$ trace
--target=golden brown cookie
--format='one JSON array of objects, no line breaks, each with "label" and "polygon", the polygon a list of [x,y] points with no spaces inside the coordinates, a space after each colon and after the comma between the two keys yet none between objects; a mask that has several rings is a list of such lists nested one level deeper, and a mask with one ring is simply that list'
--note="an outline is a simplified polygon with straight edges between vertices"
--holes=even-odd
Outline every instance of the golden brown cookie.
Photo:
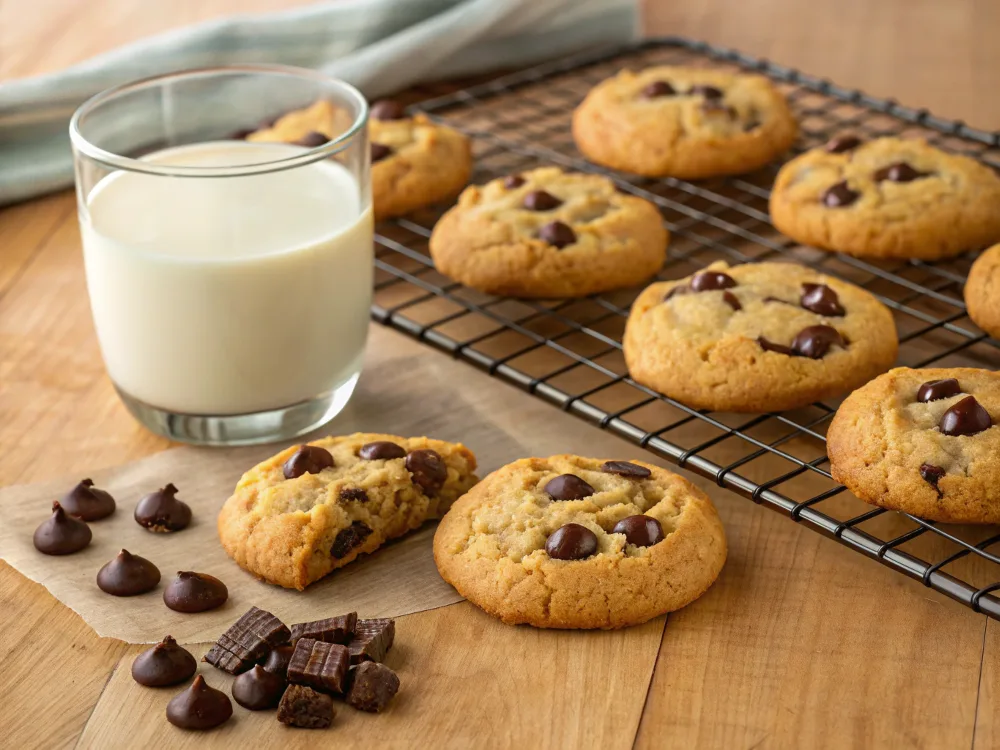
[{"label": "golden brown cookie", "polygon": [[662,468],[641,462],[606,461],[569,455],[523,459],[499,468],[456,502],[440,524],[434,538],[434,558],[442,577],[473,603],[508,624],[524,623],[545,628],[617,628],[637,624],[687,605],[705,592],[718,576],[727,555],[724,530],[710,499],[689,481]]},{"label": "golden brown cookie", "polygon": [[623,341],[625,359],[633,379],[693,408],[739,412],[779,411],[798,407],[853,389],[893,365],[899,345],[892,314],[869,293],[849,283],[791,263],[757,263],[730,267],[721,262],[682,280],[655,283],[642,292],[632,307]]},{"label": "golden brown cookie", "polygon": [[569,173],[548,166],[465,189],[456,205],[435,225],[429,246],[438,271],[470,287],[492,294],[539,298],[576,297],[640,283],[659,271],[665,258],[668,235],[659,212],[649,201],[617,192],[612,181],[597,175]]},{"label": "golden brown cookie", "polygon": [[475,456],[462,445],[424,438],[406,438],[390,435],[357,433],[349,436],[324,438],[303,446],[291,447],[246,471],[218,517],[218,529],[223,548],[241,567],[271,583],[300,590],[364,553],[370,553],[387,541],[419,527],[424,521],[441,516],[453,502],[477,481]]},{"label": "golden brown cookie", "polygon": [[1000,427],[993,426],[1000,417],[1000,373],[969,368],[913,369],[897,367],[852,393],[841,405],[828,429],[827,438],[832,477],[867,503],[933,520],[952,523],[1000,523]]},{"label": "golden brown cookie", "polygon": [[796,242],[862,257],[934,260],[952,256],[1000,240],[1000,179],[990,168],[971,158],[945,153],[921,140],[887,137],[866,141],[845,134],[786,163],[778,173],[770,198],[770,213],[774,226]]},{"label": "golden brown cookie", "polygon": [[969,316],[980,328],[995,338],[1000,338],[1000,245],[994,245],[985,251],[976,261],[971,268],[964,289],[964,294]]},{"label": "golden brown cookie", "polygon": [[765,165],[787,150],[797,137],[797,124],[782,94],[765,77],[706,69],[663,66],[635,72],[626,70],[594,87],[573,114],[573,136],[580,151],[593,162],[616,169],[652,177],[669,176],[686,179],[745,173]]}]

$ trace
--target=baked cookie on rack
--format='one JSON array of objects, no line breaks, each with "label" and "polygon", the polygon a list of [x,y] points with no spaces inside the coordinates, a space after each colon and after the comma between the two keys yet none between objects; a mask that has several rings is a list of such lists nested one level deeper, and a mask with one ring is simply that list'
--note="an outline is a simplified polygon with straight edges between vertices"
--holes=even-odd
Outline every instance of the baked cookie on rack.
[{"label": "baked cookie on rack", "polygon": [[710,499],[691,483],[670,471],[639,461],[613,461],[562,455],[518,460],[495,471],[454,504],[440,524],[434,538],[434,558],[441,576],[474,604],[508,624],[527,624],[544,628],[617,628],[637,624],[687,605],[705,592],[718,576],[727,555],[724,530]]},{"label": "baked cookie on rack", "polygon": [[435,226],[430,241],[430,251],[438,271],[470,287],[492,294],[537,298],[577,297],[641,283],[656,273],[664,263],[668,234],[658,209],[646,200],[618,192],[613,181],[599,175],[563,172],[560,168],[545,167],[496,179],[484,185],[468,187]]},{"label": "baked cookie on rack", "polygon": [[984,252],[971,267],[964,289],[964,294],[969,316],[980,328],[995,338],[1000,338],[1000,245],[994,245]]},{"label": "baked cookie on rack", "polygon": [[842,403],[828,429],[827,444],[832,476],[865,502],[889,509],[902,511],[930,520],[952,523],[1000,524],[1000,426],[1000,373],[970,368],[911,369],[897,367],[856,390]]},{"label": "baked cookie on rack", "polygon": [[594,87],[575,111],[572,124],[574,140],[582,153],[593,162],[616,169],[652,177],[669,176],[685,179],[699,179],[719,175],[740,174],[762,167],[787,150],[797,137],[797,124],[783,95],[763,76],[706,69],[662,66],[636,72],[624,70]]},{"label": "baked cookie on rack", "polygon": [[780,169],[770,197],[770,214],[775,227],[798,243],[861,257],[935,260],[953,256],[1000,240],[1000,178],[990,168],[972,158],[946,153],[921,140],[885,137],[867,141],[846,133],[791,160]]},{"label": "baked cookie on rack", "polygon": [[[407,116],[403,107],[390,100],[383,100],[372,104],[369,128],[372,168],[372,189],[375,220],[402,215],[431,204],[454,197],[467,183],[473,167],[469,138],[455,130],[432,123],[423,115]],[[344,123],[344,114],[329,101],[319,100],[309,107],[284,114],[268,127],[249,134],[246,140],[287,142],[316,148],[337,134],[343,133],[350,123]]]},{"label": "baked cookie on rack", "polygon": [[771,262],[730,266],[721,262],[682,280],[654,283],[641,293],[632,307],[623,339],[624,353],[630,376],[640,383],[694,408],[736,412],[763,412],[788,410],[848,391],[891,367],[899,345],[891,312],[867,292],[851,284],[795,264]]},{"label": "baked cookie on rack", "polygon": [[371,553],[386,541],[419,527],[426,520],[440,517],[456,499],[475,485],[476,457],[463,445],[425,438],[405,438],[392,435],[357,433],[349,436],[324,438],[308,444],[289,448],[247,471],[219,513],[218,529],[223,548],[242,568],[271,583],[300,590],[364,553]]}]

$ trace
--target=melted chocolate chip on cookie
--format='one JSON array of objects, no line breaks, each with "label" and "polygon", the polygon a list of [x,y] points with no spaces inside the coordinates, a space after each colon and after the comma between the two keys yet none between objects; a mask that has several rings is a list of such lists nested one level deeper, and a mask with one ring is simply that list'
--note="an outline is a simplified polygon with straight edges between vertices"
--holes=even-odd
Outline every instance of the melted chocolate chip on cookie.
[{"label": "melted chocolate chip on cookie", "polygon": [[940,479],[946,475],[946,471],[941,467],[931,464],[925,463],[920,466],[919,472],[922,478],[936,490],[939,498],[944,495],[938,485]]},{"label": "melted chocolate chip on cookie", "polygon": [[374,119],[382,121],[398,120],[406,118],[405,107],[397,101],[389,99],[382,99],[373,103],[370,108],[370,114]]},{"label": "melted chocolate chip on cookie", "polygon": [[388,157],[392,154],[392,149],[384,144],[373,142],[370,144],[371,162],[374,163],[380,162]]},{"label": "melted chocolate chip on cookie", "polygon": [[617,521],[611,533],[624,534],[628,543],[636,546],[645,547],[652,546],[663,540],[664,535],[661,524],[654,518],[644,515],[633,515]]},{"label": "melted chocolate chip on cookie", "polygon": [[840,303],[837,293],[831,288],[825,284],[804,283],[800,304],[804,308],[820,315],[828,317],[839,317],[845,315],[845,311]]},{"label": "melted chocolate chip on cookie", "polygon": [[758,344],[763,350],[791,356],[794,354],[791,348],[771,341],[763,336],[759,336],[757,340]]},{"label": "melted chocolate chip on cookie", "polygon": [[524,185],[526,181],[520,174],[513,174],[506,177],[503,183],[505,188],[509,190],[515,189]]},{"label": "melted chocolate chip on cookie", "polygon": [[589,529],[579,524],[571,523],[559,528],[548,537],[545,547],[546,551],[551,558],[562,560],[580,560],[591,556],[597,552],[598,542],[596,535]]},{"label": "melted chocolate chip on cookie", "polygon": [[723,272],[703,271],[694,275],[690,283],[690,288],[695,292],[699,292],[732,288],[738,285],[733,278]]},{"label": "melted chocolate chip on cookie", "polygon": [[594,495],[595,489],[581,478],[572,474],[562,474],[550,480],[545,486],[544,491],[556,500],[565,501],[582,499]]},{"label": "melted chocolate chip on cookie", "polygon": [[824,150],[830,153],[843,153],[852,150],[862,144],[862,140],[853,134],[849,134],[835,137],[827,142],[824,146]]},{"label": "melted chocolate chip on cookie", "polygon": [[828,208],[839,208],[848,206],[854,203],[860,197],[860,193],[849,188],[845,180],[831,186],[821,195],[821,202]]},{"label": "melted chocolate chip on cookie", "polygon": [[345,488],[340,489],[339,496],[340,500],[348,502],[368,502],[369,498],[365,490],[361,488]]},{"label": "melted chocolate chip on cookie", "polygon": [[538,235],[539,239],[543,240],[557,249],[561,249],[576,242],[577,237],[573,230],[563,222],[553,221],[542,226],[539,230]]},{"label": "melted chocolate chip on cookie", "polygon": [[560,199],[543,190],[536,190],[525,194],[522,204],[526,209],[534,211],[549,211],[559,207],[563,203]]},{"label": "melted chocolate chip on cookie", "polygon": [[991,428],[993,424],[990,414],[973,396],[968,396],[955,404],[942,415],[939,426],[942,433],[951,436],[965,436],[977,434]]},{"label": "melted chocolate chip on cookie", "polygon": [[297,451],[283,464],[283,473],[286,479],[291,479],[299,477],[305,474],[318,474],[323,470],[334,466],[334,459],[328,451],[320,447],[306,444],[299,447]]},{"label": "melted chocolate chip on cookie", "polygon": [[357,547],[361,545],[364,541],[372,532],[371,528],[360,522],[356,521],[349,526],[343,529],[337,534],[331,547],[330,555],[339,560],[344,557]]},{"label": "melted chocolate chip on cookie", "polygon": [[723,301],[733,309],[733,311],[739,311],[743,309],[739,299],[732,293],[728,291],[724,291],[722,297]]},{"label": "melted chocolate chip on cookie", "polygon": [[834,345],[845,346],[846,342],[838,331],[830,326],[817,325],[807,327],[798,333],[792,343],[791,348],[794,354],[813,359],[820,359],[825,356]]},{"label": "melted chocolate chip on cookie", "polygon": [[924,382],[919,388],[917,392],[917,402],[926,403],[951,397],[962,393],[961,387],[957,379],[953,378],[948,378]]},{"label": "melted chocolate chip on cookie", "polygon": [[668,96],[672,96],[677,94],[676,90],[669,82],[660,80],[661,81],[655,81],[649,84],[642,89],[641,94],[642,98],[650,99]]},{"label": "melted chocolate chip on cookie", "polygon": [[377,441],[365,444],[359,450],[359,457],[365,460],[388,460],[402,458],[406,455],[405,450],[400,446],[390,441]]},{"label": "melted chocolate chip on cookie", "polygon": [[929,175],[929,173],[920,172],[905,162],[898,162],[878,170],[874,173],[873,177],[875,181],[879,182],[887,180],[892,182],[901,183],[909,182]]},{"label": "melted chocolate chip on cookie", "polygon": [[601,472],[615,474],[626,478],[637,479],[648,479],[651,475],[651,471],[646,467],[629,462],[623,461],[607,461],[601,465]]},{"label": "melted chocolate chip on cookie", "polygon": [[419,486],[428,494],[432,494],[440,490],[448,476],[447,467],[440,455],[432,449],[423,449],[410,452],[406,457],[405,464],[406,469],[411,473],[413,482]]},{"label": "melted chocolate chip on cookie", "polygon": [[723,91],[713,86],[702,84],[696,84],[689,89],[688,93],[692,95],[700,95],[708,99],[721,99],[724,95]]}]

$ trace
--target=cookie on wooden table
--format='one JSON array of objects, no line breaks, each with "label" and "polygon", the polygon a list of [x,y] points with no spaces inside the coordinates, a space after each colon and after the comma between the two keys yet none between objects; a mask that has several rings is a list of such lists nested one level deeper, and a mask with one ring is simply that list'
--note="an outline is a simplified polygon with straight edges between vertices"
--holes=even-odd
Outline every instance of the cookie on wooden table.
[{"label": "cookie on wooden table", "polygon": [[492,294],[537,298],[577,297],[641,283],[659,271],[665,258],[668,234],[658,209],[645,200],[618,192],[611,180],[598,175],[563,172],[560,168],[546,167],[493,180],[485,185],[468,187],[461,195],[457,205],[448,211],[434,228],[429,247],[438,271],[470,287]]},{"label": "cookie on wooden table", "polygon": [[634,72],[626,69],[592,89],[573,115],[573,136],[580,151],[593,162],[620,170],[653,177],[668,176],[689,179],[744,173],[762,167],[790,148],[799,129],[783,95],[763,76],[706,69],[661,66]]},{"label": "cookie on wooden table", "polygon": [[288,448],[246,472],[219,514],[218,529],[223,548],[241,567],[269,582],[299,590],[363,554],[372,552],[387,541],[419,527],[426,520],[440,517],[455,500],[475,484],[476,458],[465,446],[422,437],[406,438],[390,435],[357,433],[349,436],[323,438],[306,445]]},{"label": "cookie on wooden table", "polygon": [[508,624],[526,624],[547,628],[617,628],[637,624],[687,605],[705,592],[718,576],[727,555],[724,530],[710,499],[691,483],[670,471],[642,462],[606,461],[570,455],[521,459],[496,470],[455,503],[440,524],[434,538],[434,558],[442,577],[473,603]]},{"label": "cookie on wooden table", "polygon": [[986,250],[976,261],[971,268],[964,289],[964,295],[970,317],[979,327],[995,338],[1000,338],[1000,243]]},{"label": "cookie on wooden table", "polygon": [[892,366],[899,346],[891,312],[869,293],[849,283],[791,263],[761,263],[732,266],[718,262],[693,276],[675,281],[654,283],[644,290],[632,306],[623,341],[625,358],[630,375],[638,382],[694,408],[738,412],[765,412],[791,409],[847,392]]},{"label": "cookie on wooden table", "polygon": [[826,434],[832,477],[867,503],[941,522],[988,524],[1000,523],[1000,427],[994,426],[1000,418],[1000,373],[970,368],[909,369],[897,367],[852,393],[839,408]]},{"label": "cookie on wooden table", "polygon": [[865,141],[848,134],[835,138],[823,146],[809,151],[784,164],[777,177],[770,198],[770,214],[775,227],[792,239],[803,244],[862,257],[935,260],[953,256],[1000,240],[1000,179],[988,166],[968,157],[946,153],[921,140],[886,137]]}]

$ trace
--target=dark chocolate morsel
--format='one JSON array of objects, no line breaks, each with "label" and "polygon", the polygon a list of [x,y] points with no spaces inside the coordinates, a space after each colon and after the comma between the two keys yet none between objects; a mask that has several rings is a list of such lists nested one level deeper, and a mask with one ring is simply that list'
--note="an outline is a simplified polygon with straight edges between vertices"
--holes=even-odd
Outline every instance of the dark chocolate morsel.
[{"label": "dark chocolate morsel", "polygon": [[384,99],[374,102],[370,107],[370,116],[375,119],[383,121],[404,119],[406,116],[405,107],[397,101],[389,99]]},{"label": "dark chocolate morsel", "polygon": [[33,540],[35,548],[42,553],[50,555],[66,555],[80,551],[88,545],[92,538],[92,532],[86,523],[66,513],[59,502],[52,502],[52,515],[35,530]]},{"label": "dark chocolate morsel", "polygon": [[350,687],[346,696],[347,703],[357,709],[368,712],[378,713],[382,711],[396,694],[400,685],[398,677],[391,669],[382,664],[371,661],[367,661],[352,669]]},{"label": "dark chocolate morsel", "polygon": [[97,585],[102,591],[115,596],[131,596],[140,594],[150,591],[158,585],[161,575],[157,567],[147,559],[131,554],[123,548],[116,557],[101,568],[97,575]]},{"label": "dark chocolate morsel", "polygon": [[589,529],[579,524],[571,523],[559,528],[548,537],[545,547],[548,554],[552,559],[567,560],[580,560],[591,556],[597,552],[598,543],[597,536]]},{"label": "dark chocolate morsel", "polygon": [[723,91],[713,86],[702,84],[696,84],[689,89],[688,93],[694,95],[701,95],[708,99],[721,99],[724,95]]},{"label": "dark chocolate morsel", "polygon": [[922,384],[917,391],[917,401],[925,403],[948,398],[960,394],[962,391],[958,380],[954,378],[948,378],[929,381]]},{"label": "dark chocolate morsel", "polygon": [[690,283],[690,288],[695,292],[702,292],[706,291],[727,289],[737,286],[737,282],[731,277],[725,273],[712,271],[702,271],[693,276]]},{"label": "dark chocolate morsel", "polygon": [[191,730],[207,730],[225,723],[232,715],[232,703],[225,693],[209,686],[201,675],[198,675],[189,687],[171,699],[167,706],[166,713],[168,721],[178,727]]},{"label": "dark chocolate morsel", "polygon": [[164,590],[163,599],[167,607],[178,612],[193,613],[207,611],[218,607],[225,603],[228,597],[227,587],[218,579],[210,575],[189,571],[179,571],[176,578],[171,581]]},{"label": "dark chocolate morsel", "polygon": [[264,664],[264,669],[275,673],[285,677],[294,647],[290,645],[283,645],[275,647],[271,650]]},{"label": "dark chocolate morsel", "polygon": [[946,475],[946,469],[932,464],[925,463],[920,466],[919,471],[923,480],[934,487],[939,497],[944,496],[938,485],[940,479]]},{"label": "dark chocolate morsel", "polygon": [[799,302],[802,307],[815,313],[827,317],[839,317],[845,315],[845,311],[840,303],[837,293],[830,287],[824,284],[803,283],[802,288],[802,294]]},{"label": "dark chocolate morsel", "polygon": [[306,474],[317,474],[325,469],[335,467],[334,459],[328,451],[320,447],[306,444],[300,446],[297,450],[283,465],[283,474],[288,479],[296,478]]},{"label": "dark chocolate morsel", "polygon": [[887,180],[898,183],[903,183],[913,181],[922,177],[928,176],[928,173],[920,172],[905,162],[898,162],[877,170],[872,177],[877,181],[882,181]]},{"label": "dark chocolate morsel", "polygon": [[337,559],[342,559],[354,549],[362,544],[366,537],[370,535],[372,530],[362,522],[354,521],[351,525],[341,530],[336,536],[331,546],[330,554]]},{"label": "dark chocolate morsel", "polygon": [[316,148],[329,142],[330,139],[325,135],[317,131],[311,131],[307,133],[296,142],[296,145],[302,146],[306,148]]},{"label": "dark chocolate morsel", "polygon": [[990,414],[973,396],[967,396],[944,412],[939,423],[940,430],[943,434],[951,436],[964,436],[973,435],[991,428],[993,424]]},{"label": "dark chocolate morsel", "polygon": [[852,204],[860,197],[860,193],[849,188],[846,181],[841,181],[831,186],[822,194],[821,199],[822,204],[828,208],[839,208],[848,206]]},{"label": "dark chocolate morsel", "polygon": [[538,211],[547,211],[552,210],[562,205],[562,200],[543,190],[536,190],[528,193],[524,196],[522,203],[523,207],[529,210]]},{"label": "dark chocolate morsel", "polygon": [[162,687],[183,683],[197,672],[197,661],[191,653],[177,644],[171,636],[167,635],[161,642],[138,655],[132,663],[131,673],[135,682],[148,687]]},{"label": "dark chocolate morsel", "polygon": [[623,477],[635,479],[645,479],[651,477],[651,471],[646,467],[625,461],[607,461],[601,465],[601,471],[608,473],[615,474]]},{"label": "dark chocolate morsel", "polygon": [[339,498],[344,501],[368,502],[369,498],[365,490],[361,488],[345,488],[340,489]]},{"label": "dark chocolate morsel", "polygon": [[169,484],[159,490],[143,497],[138,503],[134,512],[134,518],[137,523],[150,531],[159,532],[170,532],[182,530],[188,526],[192,516],[190,508],[187,504],[176,498],[177,489],[173,484]]},{"label": "dark chocolate morsel", "polygon": [[303,728],[326,728],[331,725],[334,715],[334,705],[332,696],[321,693],[306,686],[293,684],[288,686],[281,699],[278,708],[277,717],[278,721],[287,725]]},{"label": "dark chocolate morsel", "polygon": [[561,249],[576,242],[577,238],[575,232],[569,226],[562,222],[554,221],[544,225],[539,229],[538,238],[557,248]]},{"label": "dark chocolate morsel", "polygon": [[406,455],[406,451],[402,447],[395,443],[388,441],[378,441],[370,443],[364,444],[359,451],[360,458],[367,460],[388,460],[402,458]]},{"label": "dark chocolate morsel", "polygon": [[734,311],[738,311],[742,310],[742,306],[738,298],[728,290],[723,292],[722,298],[725,303],[731,307]]},{"label": "dark chocolate morsel", "polygon": [[839,332],[830,326],[822,325],[808,326],[798,333],[791,344],[791,348],[794,354],[813,359],[820,359],[825,356],[834,345],[845,346],[845,341]]},{"label": "dark chocolate morsel", "polygon": [[763,336],[759,336],[757,340],[758,344],[763,350],[791,356],[793,353],[792,349],[788,347],[771,341]]},{"label": "dark chocolate morsel", "polygon": [[410,472],[413,482],[422,488],[427,495],[435,493],[442,487],[448,476],[447,466],[439,454],[431,449],[417,449],[406,455],[405,468]]},{"label": "dark chocolate morsel", "polygon": [[555,500],[564,501],[583,499],[594,494],[594,488],[578,476],[571,474],[562,474],[548,481],[543,490]]},{"label": "dark chocolate morsel", "polygon": [[370,145],[370,157],[373,164],[384,160],[392,154],[392,150],[389,146],[376,142],[372,142]]},{"label": "dark chocolate morsel", "polygon": [[674,87],[668,81],[658,80],[646,85],[641,91],[642,98],[651,99],[666,96],[672,96],[677,93]]},{"label": "dark chocolate morsel", "polygon": [[827,142],[824,147],[827,152],[834,153],[843,153],[853,149],[862,144],[862,140],[853,134],[848,134],[835,137]]},{"label": "dark chocolate morsel", "polygon": [[665,302],[670,300],[675,296],[687,294],[691,292],[691,289],[685,285],[678,285],[669,290],[664,296],[663,301]]},{"label": "dark chocolate morsel", "polygon": [[526,181],[520,174],[513,174],[506,177],[503,183],[505,188],[509,190],[515,189],[524,185]]},{"label": "dark chocolate morsel", "polygon": [[92,479],[84,479],[62,498],[60,502],[63,508],[67,513],[84,521],[90,522],[102,519],[112,514],[116,508],[116,504],[109,492],[95,488]]},{"label": "dark chocolate morsel", "polygon": [[233,683],[231,691],[233,697],[238,704],[249,710],[264,710],[274,708],[278,705],[287,686],[287,679],[278,673],[269,671],[259,665],[255,665],[252,669],[237,676]]},{"label": "dark chocolate morsel", "polygon": [[231,674],[238,674],[246,671],[266,658],[271,649],[286,643],[290,640],[290,629],[280,620],[270,612],[254,606],[248,610],[220,636],[203,658],[203,661]]},{"label": "dark chocolate morsel", "polygon": [[642,515],[634,515],[622,519],[616,523],[611,533],[624,534],[628,543],[638,546],[645,547],[655,545],[665,537],[660,522],[650,516]]}]

